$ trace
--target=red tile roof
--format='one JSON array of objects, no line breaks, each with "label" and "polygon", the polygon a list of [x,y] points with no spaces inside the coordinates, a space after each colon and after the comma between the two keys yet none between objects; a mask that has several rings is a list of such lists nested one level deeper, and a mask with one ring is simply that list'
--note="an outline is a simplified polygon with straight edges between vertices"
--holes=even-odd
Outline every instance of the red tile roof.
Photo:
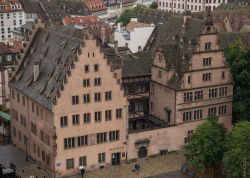
[{"label": "red tile roof", "polygon": [[108,26],[108,24],[107,24],[102,21],[96,16],[75,16],[69,17],[71,16],[65,16],[63,20],[63,24],[66,26],[72,25],[76,25],[86,28],[100,28],[104,26]]},{"label": "red tile roof", "polygon": [[0,0],[0,4],[1,8],[0,9],[0,13],[4,13],[15,12],[23,11],[21,4],[18,0]]},{"label": "red tile roof", "polygon": [[134,31],[134,28],[138,28],[149,27],[152,25],[144,23],[134,21],[130,21],[128,25],[126,26],[126,30],[129,31]]},{"label": "red tile roof", "polygon": [[85,4],[90,11],[95,12],[100,11],[107,10],[107,8],[104,3],[103,0],[86,0],[85,3]]}]

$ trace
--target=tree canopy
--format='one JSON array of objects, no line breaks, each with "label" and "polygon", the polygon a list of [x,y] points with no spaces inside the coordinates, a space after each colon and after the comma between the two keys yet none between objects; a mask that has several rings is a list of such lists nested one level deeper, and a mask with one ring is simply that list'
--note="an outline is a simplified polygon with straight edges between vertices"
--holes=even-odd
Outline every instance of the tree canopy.
[{"label": "tree canopy", "polygon": [[147,8],[147,7],[141,4],[138,4],[135,8],[129,9],[128,9],[124,12],[123,12],[119,18],[118,17],[117,22],[119,22],[123,23],[124,27],[125,26],[129,23],[131,18],[136,16],[139,11],[143,9]]},{"label": "tree canopy", "polygon": [[227,60],[230,66],[234,81],[233,105],[233,116],[236,120],[249,118],[250,112],[250,89],[249,91],[250,85],[250,47],[248,46],[244,46],[241,40],[238,40],[233,43],[227,48],[226,47],[225,53]]},{"label": "tree canopy", "polygon": [[158,7],[158,3],[156,2],[152,2],[152,4],[150,6],[151,9],[157,9]]},{"label": "tree canopy", "polygon": [[226,144],[227,145],[227,149],[228,151],[226,152],[223,160],[227,175],[228,178],[245,178],[250,177],[250,122],[248,121],[239,121],[233,129],[231,134],[228,136]]},{"label": "tree canopy", "polygon": [[218,117],[217,117],[213,115],[208,117],[206,121],[196,128],[195,132],[191,137],[191,142],[187,145],[185,147],[185,155],[187,159],[187,163],[192,165],[193,166],[202,173],[204,172],[206,168],[212,167],[218,165],[222,161],[224,150],[225,152],[225,144],[224,146],[225,136],[226,130],[223,124],[219,123],[218,122]]}]

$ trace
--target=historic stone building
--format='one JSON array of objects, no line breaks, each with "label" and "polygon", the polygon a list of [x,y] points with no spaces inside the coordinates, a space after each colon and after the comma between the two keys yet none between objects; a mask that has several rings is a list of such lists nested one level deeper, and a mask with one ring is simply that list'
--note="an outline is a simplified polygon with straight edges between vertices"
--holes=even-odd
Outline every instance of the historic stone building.
[{"label": "historic stone building", "polygon": [[231,126],[232,102],[232,79],[228,65],[225,59],[222,45],[226,44],[227,39],[217,33],[210,18],[206,20],[191,19],[190,15],[178,16],[170,16],[161,11],[151,11],[147,13],[141,11],[138,15],[138,20],[145,23],[154,23],[156,27],[143,50],[134,54],[126,47],[118,47],[115,43],[113,48],[106,45],[103,31],[97,38],[87,31],[81,31],[68,27],[55,27],[45,28],[40,22],[33,25],[33,31],[29,33],[27,42],[10,81],[11,95],[11,116],[12,142],[44,167],[51,170],[58,177],[76,173],[79,173],[79,166],[86,166],[87,170],[93,170],[131,160],[181,149],[183,145],[189,142],[189,136],[194,132],[196,127],[206,120],[208,114],[216,114],[229,130]]}]

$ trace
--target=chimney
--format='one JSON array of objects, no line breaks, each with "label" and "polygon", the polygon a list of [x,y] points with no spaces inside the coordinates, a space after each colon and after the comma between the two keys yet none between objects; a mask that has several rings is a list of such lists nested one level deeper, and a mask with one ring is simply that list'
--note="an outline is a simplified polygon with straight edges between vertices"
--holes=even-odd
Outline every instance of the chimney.
[{"label": "chimney", "polygon": [[125,43],[126,48],[128,48],[128,43]]},{"label": "chimney", "polygon": [[37,61],[35,62],[34,63],[33,69],[34,71],[33,70],[34,75],[34,82],[38,79],[40,71],[40,65],[38,61]]},{"label": "chimney", "polygon": [[138,51],[142,51],[142,47],[140,46],[138,46]]},{"label": "chimney", "polygon": [[106,37],[105,28],[106,27],[101,27],[101,35],[102,45],[104,45]]},{"label": "chimney", "polygon": [[117,29],[119,33],[121,29],[121,23],[118,23]]}]

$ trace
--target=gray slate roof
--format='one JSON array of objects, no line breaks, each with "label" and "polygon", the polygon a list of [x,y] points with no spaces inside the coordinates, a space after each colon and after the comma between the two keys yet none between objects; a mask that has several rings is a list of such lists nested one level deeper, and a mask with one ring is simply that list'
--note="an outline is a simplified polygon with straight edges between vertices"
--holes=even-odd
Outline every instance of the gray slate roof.
[{"label": "gray slate roof", "polygon": [[[70,27],[52,27],[48,29],[40,29],[34,38],[30,47],[15,74],[15,76],[11,82],[10,80],[10,86],[18,90],[28,96],[41,105],[50,110],[52,109],[52,104],[55,100],[58,93],[63,87],[64,82],[66,82],[67,78],[71,71],[77,58],[77,52],[79,52],[81,44],[83,44],[83,39],[85,35],[82,31],[77,30]],[[38,79],[34,82],[34,63],[40,63],[40,71]]]}]

